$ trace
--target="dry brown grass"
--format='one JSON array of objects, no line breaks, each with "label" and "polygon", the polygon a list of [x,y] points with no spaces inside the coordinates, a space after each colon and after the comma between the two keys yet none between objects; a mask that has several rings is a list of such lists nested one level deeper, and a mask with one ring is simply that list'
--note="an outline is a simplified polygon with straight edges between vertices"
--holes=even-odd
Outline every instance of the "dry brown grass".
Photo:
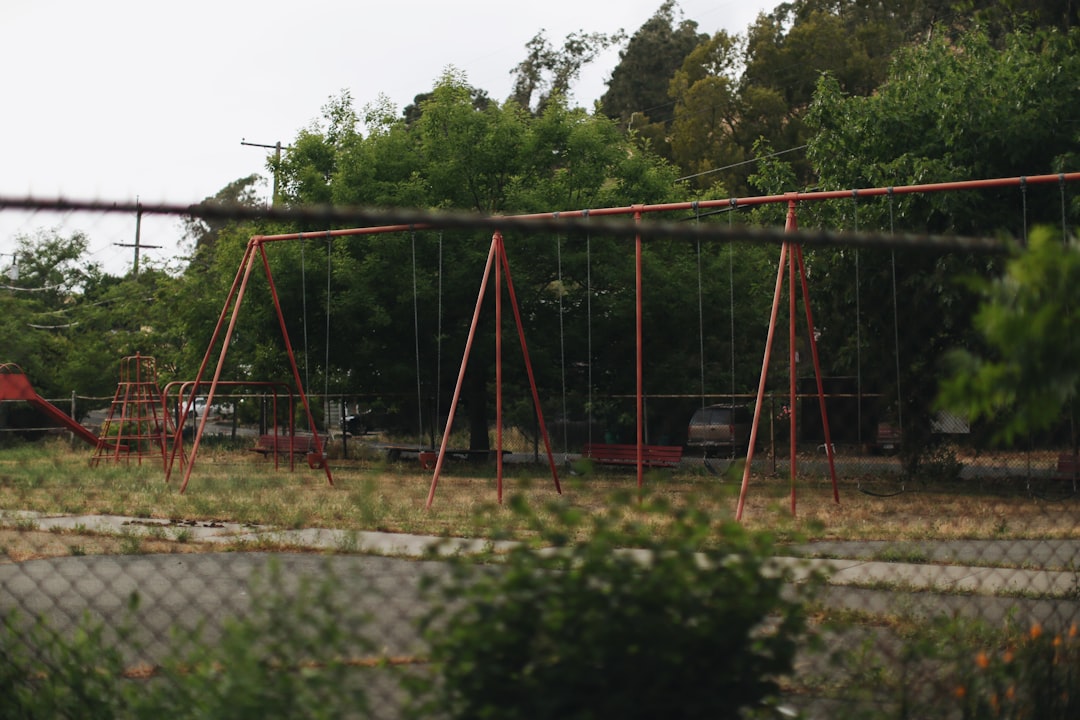
[{"label": "dry brown grass", "polygon": [[[315,527],[458,536],[490,536],[498,530],[519,536],[528,535],[505,504],[497,505],[495,469],[485,465],[449,464],[440,479],[431,510],[424,508],[433,477],[413,462],[337,461],[333,468],[335,485],[329,487],[322,472],[306,468],[274,471],[271,464],[253,453],[223,452],[201,454],[185,495],[178,492],[178,478],[166,485],[160,464],[89,466],[87,451],[59,443],[0,451],[0,509],[72,514],[118,514],[157,519],[234,521],[286,528]],[[1075,521],[1080,498],[1049,502],[1026,495],[1020,480],[993,486],[975,482],[959,482],[937,487],[919,486],[895,497],[875,497],[859,492],[853,479],[841,482],[839,504],[834,503],[828,478],[809,476],[797,480],[797,516],[791,516],[788,478],[752,477],[743,519],[748,528],[771,530],[780,539],[904,540],[974,538],[1080,537],[1080,526]],[[560,467],[563,495],[556,495],[547,466],[506,466],[503,499],[520,496],[543,517],[547,503],[573,506],[594,514],[606,511],[615,492],[638,494],[634,471],[570,474]],[[689,502],[725,518],[734,515],[739,487],[737,481],[723,481],[702,471],[648,473],[643,491],[659,494],[676,506]]]},{"label": "dry brown grass", "polygon": [[43,558],[79,555],[110,555],[140,553],[194,553],[212,551],[221,549],[210,545],[187,543],[150,537],[132,538],[98,533],[70,532],[58,533],[35,530],[24,530],[0,528],[0,562],[21,562]]}]

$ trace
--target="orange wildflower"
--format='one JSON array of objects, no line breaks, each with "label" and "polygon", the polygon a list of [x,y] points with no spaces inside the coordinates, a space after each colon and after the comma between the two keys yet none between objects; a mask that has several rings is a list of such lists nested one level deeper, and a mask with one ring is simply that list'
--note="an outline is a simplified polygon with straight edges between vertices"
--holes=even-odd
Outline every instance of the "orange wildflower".
[{"label": "orange wildflower", "polygon": [[954,690],[955,697],[959,699],[963,699],[966,695],[966,687],[962,686],[957,686]]},{"label": "orange wildflower", "polygon": [[1002,659],[1005,664],[1011,663],[1014,659],[1014,654],[1013,649],[1009,648],[1004,651],[1003,654]]},{"label": "orange wildflower", "polygon": [[1032,640],[1037,640],[1042,634],[1042,627],[1038,622],[1032,625],[1030,632],[1030,636]]},{"label": "orange wildflower", "polygon": [[981,650],[977,655],[975,659],[976,663],[979,668],[984,670],[988,668],[990,664],[990,659],[986,653]]},{"label": "orange wildflower", "polygon": [[1076,623],[1072,623],[1068,632],[1068,637],[1071,639],[1077,637],[1078,632],[1080,632]]},{"label": "orange wildflower", "polygon": [[1014,700],[1016,695],[1016,691],[1015,686],[1009,686],[1005,692],[1005,698],[1010,701]]}]

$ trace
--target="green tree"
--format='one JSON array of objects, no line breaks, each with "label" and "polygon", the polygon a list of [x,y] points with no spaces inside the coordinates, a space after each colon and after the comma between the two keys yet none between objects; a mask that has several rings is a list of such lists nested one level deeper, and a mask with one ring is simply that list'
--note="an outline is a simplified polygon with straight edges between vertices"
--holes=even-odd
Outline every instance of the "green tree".
[{"label": "green tree", "polygon": [[981,341],[979,350],[955,348],[948,356],[949,371],[942,384],[937,404],[976,422],[986,422],[995,427],[995,438],[1009,444],[1017,437],[1049,429],[1065,415],[1075,425],[1075,404],[1080,376],[1076,360],[1080,355],[1080,335],[1077,331],[1077,309],[1080,305],[1080,246],[1075,242],[1062,243],[1060,236],[1044,227],[1031,233],[1030,244],[1011,257],[999,278],[972,280],[982,303],[972,321]]},{"label": "green tree", "polygon": [[[808,152],[826,187],[878,186],[1038,174],[1063,171],[1075,153],[1075,134],[1066,123],[1046,120],[1067,117],[1080,95],[1076,81],[1080,76],[1080,60],[1075,48],[1080,39],[1076,31],[1066,35],[1053,31],[1012,33],[998,47],[981,31],[970,32],[953,41],[941,36],[924,45],[898,51],[887,80],[871,98],[847,95],[833,78],[827,76],[820,83],[809,120],[816,132]],[[965,194],[943,193],[914,199],[902,212],[922,220],[925,229],[969,234],[982,228],[1006,229],[1021,236],[1023,219],[1006,203],[973,204]],[[1032,217],[1052,217],[1058,201],[1055,193],[1029,197]]]},{"label": "green tree", "polygon": [[720,31],[710,39],[698,45],[687,57],[672,79],[669,92],[676,102],[671,130],[671,157],[687,176],[697,176],[694,183],[703,188],[720,181],[735,189],[739,189],[739,183],[732,184],[733,175],[720,176],[712,171],[722,167],[736,165],[746,159],[746,148],[739,133],[743,110],[737,90],[737,79],[734,74],[737,61],[736,39]]},{"label": "green tree", "polygon": [[[672,197],[674,169],[628,143],[609,119],[569,107],[561,96],[554,96],[536,116],[514,103],[477,102],[479,95],[460,74],[450,70],[410,118],[394,118],[383,102],[364,112],[365,136],[343,107],[302,131],[281,162],[286,202],[298,205],[318,203],[446,208],[500,214],[665,201]],[[492,238],[471,233],[431,231],[385,235],[331,243],[329,288],[326,273],[328,244],[322,240],[297,243],[272,248],[271,261],[293,343],[309,361],[313,383],[332,379],[334,391],[382,394],[407,410],[416,401],[404,399],[417,384],[414,322],[419,321],[422,393],[433,393],[437,378],[431,369],[443,339],[462,339],[471,319],[480,277]],[[513,237],[506,242],[529,337],[552,337],[559,324],[552,293],[557,267],[554,237]],[[491,374],[491,312],[486,313],[469,366],[463,403],[474,449],[486,448]],[[272,370],[267,349],[280,342],[272,317],[261,310],[256,323],[244,323],[248,336],[236,342],[245,352],[245,368]],[[624,247],[610,241],[596,252],[614,258],[610,271],[622,299],[632,273]],[[229,261],[215,265],[216,286],[226,288],[242,248],[239,236],[227,243]],[[533,358],[547,387],[556,387],[551,343]],[[457,367],[442,366],[438,385],[446,395],[453,388]],[[584,281],[573,285],[577,307],[584,307]],[[525,379],[512,371],[506,382],[518,387]],[[619,313],[632,312],[633,305],[619,304]],[[412,271],[414,256],[417,268],[415,294]],[[445,248],[445,262],[439,262],[439,247]],[[329,307],[331,336],[325,335]],[[203,310],[202,325],[210,320]]]},{"label": "green tree", "polygon": [[696,22],[677,18],[677,3],[673,0],[666,0],[650,18],[631,37],[611,75],[606,91],[600,100],[603,113],[618,122],[622,127],[634,130],[650,142],[654,150],[664,157],[671,158],[667,142],[668,129],[672,120],[674,104],[668,93],[671,80],[690,52],[709,36],[698,33]]},{"label": "green tree", "polygon": [[[258,185],[264,181],[259,175],[254,174],[236,180],[228,184],[213,196],[205,199],[194,208],[198,210],[212,209],[226,212],[232,208],[244,208],[248,209],[260,207],[265,204],[258,195]],[[225,227],[231,224],[230,220],[213,217],[208,218],[193,214],[183,220],[186,238],[192,242],[196,253],[208,246],[212,246]]]},{"label": "green tree", "polygon": [[19,272],[0,293],[5,311],[0,317],[5,339],[4,362],[13,362],[21,366],[40,393],[47,397],[67,396],[74,388],[65,377],[77,352],[73,341],[81,334],[82,310],[87,306],[82,301],[86,290],[104,278],[99,265],[85,260],[89,239],[82,231],[64,235],[57,229],[41,229],[32,234],[17,237],[15,264]]},{"label": "green tree", "polygon": [[[1060,123],[1036,120],[1066,116],[1077,99],[1076,34],[1014,32],[996,46],[982,31],[971,31],[952,41],[943,35],[898,52],[887,79],[871,97],[845,94],[836,79],[826,75],[821,81],[807,120],[815,131],[807,154],[817,168],[821,189],[901,185],[1046,173],[1062,169],[1075,148],[1073,133]],[[984,276],[997,270],[995,259],[961,253],[884,253],[831,251],[813,255],[823,326],[855,328],[851,310],[861,301],[862,343],[892,337],[894,301],[889,295],[896,277],[896,297],[908,308],[936,321],[914,327],[901,316],[901,346],[893,351],[879,340],[875,351],[859,345],[850,330],[844,334],[838,369],[854,370],[858,350],[866,357],[885,357],[900,352],[906,444],[916,455],[928,441],[935,388],[929,378],[939,377],[941,359],[949,349],[969,342],[977,297],[953,279],[966,275]],[[900,229],[982,236],[1003,232],[1022,238],[1026,223],[1062,217],[1061,198],[1055,192],[1020,192],[1015,189],[969,193],[928,193],[868,202],[855,198],[801,213],[800,224],[815,222],[832,229]],[[888,364],[878,363],[873,386],[891,387]],[[859,286],[868,294],[855,297]]]},{"label": "green tree", "polygon": [[533,109],[534,95],[536,99],[535,112],[541,113],[553,97],[559,95],[566,96],[570,94],[571,85],[580,75],[582,67],[595,60],[598,55],[612,45],[619,43],[625,38],[621,30],[613,34],[574,32],[567,36],[561,50],[555,50],[549,44],[543,30],[537,34],[526,44],[527,56],[512,72],[515,78],[510,100],[527,109]]}]

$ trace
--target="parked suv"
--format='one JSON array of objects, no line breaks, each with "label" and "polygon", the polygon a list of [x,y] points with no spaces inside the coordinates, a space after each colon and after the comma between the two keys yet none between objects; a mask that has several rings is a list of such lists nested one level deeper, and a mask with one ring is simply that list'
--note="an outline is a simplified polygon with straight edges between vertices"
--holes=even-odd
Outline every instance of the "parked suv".
[{"label": "parked suv", "polygon": [[693,415],[688,426],[687,447],[703,448],[706,454],[741,454],[748,449],[753,415],[746,406],[716,404],[698,409]]}]

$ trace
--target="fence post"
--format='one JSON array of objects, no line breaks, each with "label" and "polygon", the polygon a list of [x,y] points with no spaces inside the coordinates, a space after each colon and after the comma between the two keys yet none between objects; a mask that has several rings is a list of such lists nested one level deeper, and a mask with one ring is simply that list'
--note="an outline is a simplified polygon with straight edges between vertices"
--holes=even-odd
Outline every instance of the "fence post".
[{"label": "fence post", "polygon": [[[77,421],[76,408],[76,391],[72,390],[71,394],[70,409],[70,415],[73,421]],[[73,449],[75,444],[75,435],[73,431],[69,431],[69,444]]]}]

